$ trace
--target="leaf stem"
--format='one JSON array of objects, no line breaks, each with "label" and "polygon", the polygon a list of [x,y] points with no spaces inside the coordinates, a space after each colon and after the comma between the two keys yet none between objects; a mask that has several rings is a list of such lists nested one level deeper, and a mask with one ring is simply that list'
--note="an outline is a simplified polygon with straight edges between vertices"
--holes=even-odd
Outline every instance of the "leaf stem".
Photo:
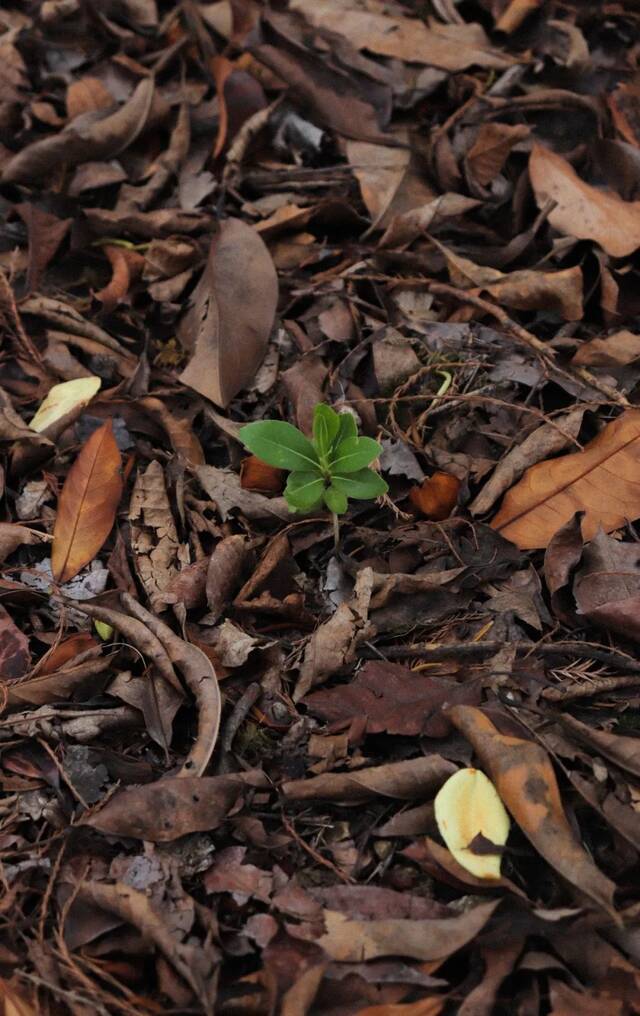
[{"label": "leaf stem", "polygon": [[336,550],[338,550],[339,544],[339,520],[338,515],[334,512],[332,515],[333,530],[334,542],[334,546]]}]

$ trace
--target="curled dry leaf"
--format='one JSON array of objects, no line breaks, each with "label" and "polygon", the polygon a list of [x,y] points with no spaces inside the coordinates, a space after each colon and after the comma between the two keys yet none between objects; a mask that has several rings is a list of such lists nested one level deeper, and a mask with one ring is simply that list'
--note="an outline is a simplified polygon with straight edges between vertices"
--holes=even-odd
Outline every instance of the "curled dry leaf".
[{"label": "curled dry leaf", "polygon": [[94,295],[102,302],[106,310],[111,311],[127,296],[132,282],[141,275],[145,265],[145,258],[138,252],[126,249],[118,245],[107,244],[103,248],[111,266],[112,276],[108,284]]},{"label": "curled dry leaf", "polygon": [[326,773],[310,779],[293,781],[283,784],[282,791],[285,797],[291,800],[310,800],[319,799],[336,801],[344,804],[368,800],[379,796],[409,800],[429,797],[457,770],[453,764],[437,755],[397,762],[348,773]]},{"label": "curled dry leaf", "polygon": [[498,847],[503,847],[508,838],[510,826],[509,818],[494,786],[482,771],[470,768],[460,770],[448,779],[436,796],[434,803],[435,816],[439,831],[455,860],[476,877],[493,880],[501,878],[501,857],[499,852],[474,853],[472,845],[478,835]]},{"label": "curled dry leaf", "polygon": [[68,474],[59,499],[53,537],[51,564],[53,577],[60,584],[74,577],[87,564],[91,562],[109,536],[122,492],[121,457],[113,433],[111,421],[107,422],[94,432],[83,447]]},{"label": "curled dry leaf", "polygon": [[549,223],[563,235],[594,240],[612,257],[622,257],[633,253],[640,245],[640,201],[624,201],[614,193],[594,187],[581,180],[573,168],[563,157],[540,145],[535,145],[530,156],[529,174],[538,205],[542,209],[550,199],[555,203],[549,214]]},{"label": "curled dry leaf", "polygon": [[93,376],[89,376],[65,382],[52,387],[29,424],[34,431],[45,434],[50,437],[56,424],[61,423],[65,427],[72,423],[73,419],[91,400],[101,387],[101,378]]},{"label": "curled dry leaf", "polygon": [[413,487],[409,492],[409,498],[413,506],[427,518],[434,521],[440,521],[447,518],[456,506],[461,485],[460,479],[444,472],[436,472],[431,477],[427,477],[419,487]]},{"label": "curled dry leaf", "polygon": [[451,720],[473,746],[482,763],[487,769],[501,799],[526,836],[546,861],[565,879],[589,897],[617,920],[613,903],[615,884],[600,871],[576,839],[564,811],[555,774],[547,753],[540,745],[516,737],[503,735],[480,709],[460,705],[452,708],[449,713]]},{"label": "curled dry leaf", "polygon": [[181,374],[181,381],[224,409],[239,391],[251,382],[266,352],[278,301],[278,285],[276,271],[267,247],[254,229],[240,220],[228,219],[220,224],[219,231],[212,241],[208,261],[201,279],[193,294],[191,307],[180,325],[180,341],[194,352],[187,367]]},{"label": "curled dry leaf", "polygon": [[249,558],[249,551],[248,542],[245,537],[239,535],[227,536],[217,544],[210,558],[206,580],[206,596],[213,622],[217,620],[240,587],[242,581],[244,568]]},{"label": "curled dry leaf", "polygon": [[580,567],[575,576],[573,591],[579,614],[600,628],[618,633],[627,638],[640,642],[640,547],[637,543],[620,542],[600,531],[583,550]]},{"label": "curled dry leaf", "polygon": [[580,452],[536,464],[527,470],[521,481],[506,494],[500,510],[490,525],[522,549],[545,548],[556,531],[578,511],[584,511],[583,532],[585,539],[591,539],[600,527],[609,532],[640,516],[640,411],[628,410],[610,424]]}]

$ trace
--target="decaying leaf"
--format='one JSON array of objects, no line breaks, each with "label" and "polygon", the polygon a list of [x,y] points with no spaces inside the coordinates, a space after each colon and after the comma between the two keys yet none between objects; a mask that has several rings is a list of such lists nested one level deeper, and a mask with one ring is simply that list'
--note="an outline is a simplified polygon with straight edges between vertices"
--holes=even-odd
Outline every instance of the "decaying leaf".
[{"label": "decaying leaf", "polygon": [[53,387],[39,407],[29,425],[34,430],[50,437],[54,428],[58,424],[65,426],[72,422],[75,415],[90,402],[93,397],[99,390],[102,382],[98,377],[90,376],[62,383]]},{"label": "decaying leaf", "polygon": [[131,545],[138,575],[153,608],[163,608],[165,602],[164,595],[172,580],[176,576],[181,553],[176,529],[165,486],[163,469],[158,461],[152,461],[144,472],[138,472],[131,496],[129,515],[131,523]]},{"label": "decaying leaf", "polygon": [[583,534],[589,540],[601,526],[607,533],[640,516],[640,412],[630,409],[608,425],[580,452],[536,464],[527,470],[520,482],[507,493],[500,510],[491,522],[491,526],[522,549],[545,548],[554,533],[578,511],[584,511]]},{"label": "decaying leaf", "polygon": [[379,795],[407,800],[430,796],[457,769],[453,764],[436,755],[383,765],[349,773],[327,773],[307,780],[293,781],[283,784],[282,791],[289,800],[331,800],[346,804],[370,799]]},{"label": "decaying leaf", "polygon": [[111,421],[106,421],[87,441],[70,470],[59,498],[52,545],[51,564],[53,576],[60,583],[67,582],[95,557],[110,533],[122,491],[121,456],[114,438]]},{"label": "decaying leaf", "polygon": [[571,165],[561,156],[540,145],[535,145],[532,151],[529,164],[529,175],[539,207],[543,207],[549,199],[555,203],[549,215],[549,222],[564,235],[594,240],[612,257],[621,257],[630,254],[640,246],[640,201],[624,201],[616,194],[596,188],[582,181]]},{"label": "decaying leaf", "polygon": [[[449,778],[437,794],[434,802],[435,816],[440,833],[456,861],[478,878],[495,879],[500,878],[501,858],[499,850],[507,841],[510,827],[509,818],[494,786],[482,771],[468,768],[460,770]],[[481,854],[473,851],[473,843],[479,836],[488,841]],[[490,844],[496,847],[495,853],[490,853]]]},{"label": "decaying leaf", "polygon": [[482,763],[487,769],[502,801],[527,837],[552,868],[615,918],[613,899],[615,884],[601,872],[575,837],[564,811],[554,771],[546,751],[536,743],[500,734],[492,722],[480,709],[460,705],[450,709],[451,720],[471,743]]},{"label": "decaying leaf", "polygon": [[269,253],[263,241],[251,227],[238,219],[228,219],[220,224],[219,231],[212,241],[207,266],[192,297],[192,305],[182,322],[180,330],[181,341],[193,354],[181,377],[183,382],[221,407],[226,407],[234,396],[252,380],[265,355],[277,305],[278,293],[277,276]]}]

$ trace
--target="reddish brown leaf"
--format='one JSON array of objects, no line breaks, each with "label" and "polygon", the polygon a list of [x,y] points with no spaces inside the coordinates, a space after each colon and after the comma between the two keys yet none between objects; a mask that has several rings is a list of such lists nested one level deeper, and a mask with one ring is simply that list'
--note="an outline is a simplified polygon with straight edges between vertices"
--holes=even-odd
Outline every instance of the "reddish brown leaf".
[{"label": "reddish brown leaf", "polygon": [[29,642],[26,636],[16,625],[4,607],[0,606],[0,678],[6,680],[15,680],[23,676],[29,668],[30,664]]},{"label": "reddish brown leaf", "polygon": [[89,633],[79,633],[61,641],[48,655],[37,672],[42,675],[52,673],[60,669],[76,656],[98,645],[95,638]]},{"label": "reddish brown leaf", "polygon": [[70,120],[84,113],[90,112],[101,109],[107,109],[114,105],[114,98],[100,80],[94,77],[86,76],[70,84],[67,89],[66,98],[67,114]]},{"label": "reddish brown leaf", "polygon": [[240,474],[242,488],[265,494],[281,494],[284,487],[286,472],[268,465],[255,456],[251,455],[243,460]]},{"label": "reddish brown leaf", "polygon": [[233,397],[252,380],[265,354],[278,300],[278,286],[276,272],[268,250],[254,229],[238,219],[227,219],[220,226],[219,232],[213,239],[206,268],[192,298],[192,306],[180,325],[180,340],[194,350],[191,360],[181,376],[182,382],[222,407],[226,407]]},{"label": "reddish brown leaf", "polygon": [[409,493],[409,498],[413,506],[427,518],[436,521],[444,520],[449,516],[456,505],[461,484],[459,479],[449,474],[442,472],[437,472],[425,479],[420,487],[413,487]]},{"label": "reddish brown leaf", "polygon": [[72,578],[95,557],[111,532],[122,491],[121,456],[113,434],[111,421],[107,421],[88,439],[70,470],[59,498],[53,538],[51,562],[53,577],[62,584]]},{"label": "reddish brown leaf", "polygon": [[144,256],[134,251],[123,248],[119,246],[108,244],[103,249],[112,267],[112,276],[107,286],[94,294],[104,305],[106,310],[113,310],[126,296],[133,281],[140,276],[145,265],[145,260]]},{"label": "reddish brown leaf", "polygon": [[481,125],[478,135],[472,147],[467,154],[466,159],[468,169],[475,180],[482,186],[487,186],[501,170],[513,147],[529,135],[531,128],[522,124],[511,125],[493,122],[486,122]]}]

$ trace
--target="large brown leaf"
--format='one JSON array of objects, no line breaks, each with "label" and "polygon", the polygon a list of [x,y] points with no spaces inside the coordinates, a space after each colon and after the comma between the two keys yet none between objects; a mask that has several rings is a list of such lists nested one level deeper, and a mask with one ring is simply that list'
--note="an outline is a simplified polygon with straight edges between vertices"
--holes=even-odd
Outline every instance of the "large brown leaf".
[{"label": "large brown leaf", "polygon": [[640,246],[640,201],[623,201],[617,194],[596,188],[584,182],[566,160],[543,146],[534,145],[529,162],[529,174],[538,205],[542,209],[550,199],[556,203],[549,215],[549,223],[563,235],[594,240],[612,257],[622,257],[630,254]]},{"label": "large brown leaf", "polygon": [[576,511],[584,511],[583,532],[585,539],[591,539],[601,526],[607,533],[640,516],[640,411],[629,410],[609,425],[580,452],[559,458],[538,463],[526,471],[521,481],[506,494],[501,508],[490,525],[522,549],[545,548],[556,531],[570,519]]},{"label": "large brown leaf", "polygon": [[490,719],[479,709],[459,704],[450,710],[450,719],[473,746],[482,764],[488,771],[504,804],[534,847],[558,873],[613,915],[613,895],[616,886],[596,866],[575,837],[564,811],[556,778],[547,752],[537,743],[501,734]]},{"label": "large brown leaf", "polygon": [[263,241],[253,228],[240,220],[228,219],[221,224],[219,231],[212,241],[207,266],[193,295],[191,307],[181,322],[180,337],[184,344],[193,348],[192,358],[180,377],[183,382],[221,407],[226,407],[234,396],[252,380],[265,354],[277,307],[278,293],[277,275],[270,255]]},{"label": "large brown leaf", "polygon": [[51,564],[53,577],[62,584],[72,578],[95,557],[110,533],[122,491],[121,458],[113,433],[111,421],[107,422],[94,432],[85,444],[69,472],[59,499],[53,538]]}]

